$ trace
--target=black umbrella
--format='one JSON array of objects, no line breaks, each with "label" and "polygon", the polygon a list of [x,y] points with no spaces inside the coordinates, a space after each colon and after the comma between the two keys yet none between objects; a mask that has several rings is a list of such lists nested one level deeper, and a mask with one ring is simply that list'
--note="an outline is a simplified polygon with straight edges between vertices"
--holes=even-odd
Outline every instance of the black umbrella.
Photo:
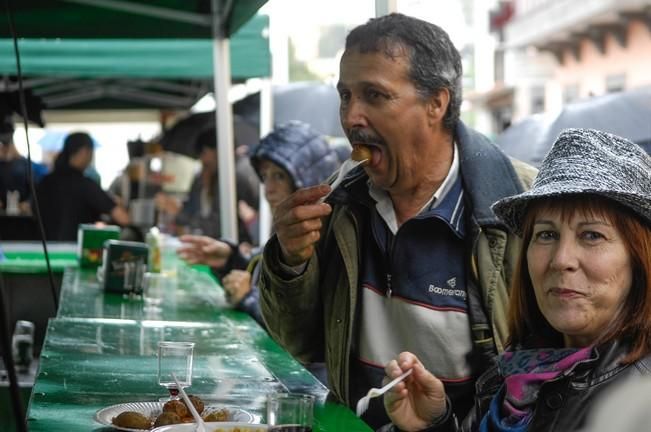
[{"label": "black umbrella", "polygon": [[[170,129],[163,133],[160,142],[164,150],[186,155],[195,158],[199,156],[196,147],[196,141],[200,134],[208,129],[215,128],[215,111],[195,113],[189,115],[175,123]],[[257,143],[259,139],[256,127],[248,123],[241,116],[233,115],[234,128],[235,146],[244,145],[252,146]]]},{"label": "black umbrella", "polygon": [[[339,118],[339,96],[337,90],[331,85],[321,83],[303,82],[299,82],[273,87],[273,105],[274,125],[286,123],[291,120],[299,120],[309,124],[319,133],[333,137],[344,137]],[[260,116],[259,112],[260,106],[260,93],[254,93],[234,103],[233,108],[234,113],[243,117],[246,121],[259,127]]]},{"label": "black umbrella", "polygon": [[563,129],[576,127],[597,129],[618,135],[637,143],[651,153],[651,87],[609,94],[566,105],[558,115],[554,116],[550,114],[535,114],[513,125],[496,138],[496,143],[508,154],[533,165],[538,166],[559,134]]}]

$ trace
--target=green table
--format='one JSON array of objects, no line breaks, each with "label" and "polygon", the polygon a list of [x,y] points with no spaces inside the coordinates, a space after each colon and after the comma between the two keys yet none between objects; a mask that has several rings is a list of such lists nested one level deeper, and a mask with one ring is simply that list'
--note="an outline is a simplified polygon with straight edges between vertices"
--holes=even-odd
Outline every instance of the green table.
[{"label": "green table", "polygon": [[137,401],[153,401],[166,395],[166,390],[157,384],[157,342],[163,340],[195,341],[193,383],[188,392],[201,396],[211,405],[240,407],[263,421],[266,393],[277,391],[305,392],[317,396],[318,402],[315,411],[315,431],[371,431],[347,407],[326,401],[327,389],[287,353],[277,345],[257,323],[247,315],[224,307],[223,292],[210,276],[192,269],[179,269],[179,284],[174,301],[164,302],[162,311],[154,313],[145,310],[142,300],[125,298],[119,295],[102,293],[92,271],[67,268],[62,283],[61,304],[57,318],[50,320],[41,356],[40,368],[30,401],[28,420],[30,431],[65,432],[105,430],[92,419],[96,410],[115,404]]},{"label": "green table", "polygon": [[210,274],[179,264],[175,288],[165,290],[160,308],[147,308],[141,298],[130,298],[126,295],[104,292],[96,278],[96,269],[67,268],[64,274],[61,290],[58,318],[70,317],[81,318],[113,318],[139,320],[192,321],[209,322],[216,320],[218,310],[228,314],[229,308],[222,289]]}]

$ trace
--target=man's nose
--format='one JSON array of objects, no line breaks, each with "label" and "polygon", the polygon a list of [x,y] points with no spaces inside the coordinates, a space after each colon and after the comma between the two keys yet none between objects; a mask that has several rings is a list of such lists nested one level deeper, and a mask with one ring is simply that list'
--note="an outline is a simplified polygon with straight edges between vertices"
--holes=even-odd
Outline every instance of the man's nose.
[{"label": "man's nose", "polygon": [[347,101],[341,103],[340,114],[341,122],[344,130],[349,130],[356,127],[360,128],[364,128],[368,126],[368,122],[365,104],[361,101],[359,97],[352,97]]}]

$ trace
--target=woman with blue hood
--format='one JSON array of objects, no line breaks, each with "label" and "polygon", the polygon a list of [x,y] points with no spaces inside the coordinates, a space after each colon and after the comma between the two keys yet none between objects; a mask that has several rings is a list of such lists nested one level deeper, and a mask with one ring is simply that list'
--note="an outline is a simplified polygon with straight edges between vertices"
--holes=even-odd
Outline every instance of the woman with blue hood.
[{"label": "woman with blue hood", "polygon": [[[278,205],[297,189],[323,183],[335,171],[350,153],[350,149],[343,151],[329,144],[327,140],[312,129],[308,124],[297,121],[292,121],[278,127],[262,139],[250,156],[251,163],[264,186],[264,193],[273,214]],[[264,327],[259,304],[259,293],[257,288],[259,255],[255,253],[251,258],[242,254],[237,246],[223,241],[204,236],[188,236],[179,238],[185,244],[179,251],[179,255],[190,264],[208,264],[221,280],[229,302],[239,309],[248,313]]]}]

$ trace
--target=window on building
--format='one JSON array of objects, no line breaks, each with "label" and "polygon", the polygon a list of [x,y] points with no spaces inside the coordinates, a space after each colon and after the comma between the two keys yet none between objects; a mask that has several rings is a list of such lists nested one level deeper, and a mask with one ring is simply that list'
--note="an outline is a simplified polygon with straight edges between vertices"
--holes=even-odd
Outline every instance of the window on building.
[{"label": "window on building", "polygon": [[606,92],[609,93],[623,91],[625,88],[626,78],[625,74],[616,74],[614,75],[610,75],[606,77]]},{"label": "window on building", "polygon": [[533,86],[530,91],[530,113],[532,114],[542,112],[545,110],[545,88],[541,84],[537,86]]},{"label": "window on building", "polygon": [[564,104],[571,103],[579,99],[579,85],[577,84],[569,84],[571,85],[566,85],[563,90],[563,100]]}]

